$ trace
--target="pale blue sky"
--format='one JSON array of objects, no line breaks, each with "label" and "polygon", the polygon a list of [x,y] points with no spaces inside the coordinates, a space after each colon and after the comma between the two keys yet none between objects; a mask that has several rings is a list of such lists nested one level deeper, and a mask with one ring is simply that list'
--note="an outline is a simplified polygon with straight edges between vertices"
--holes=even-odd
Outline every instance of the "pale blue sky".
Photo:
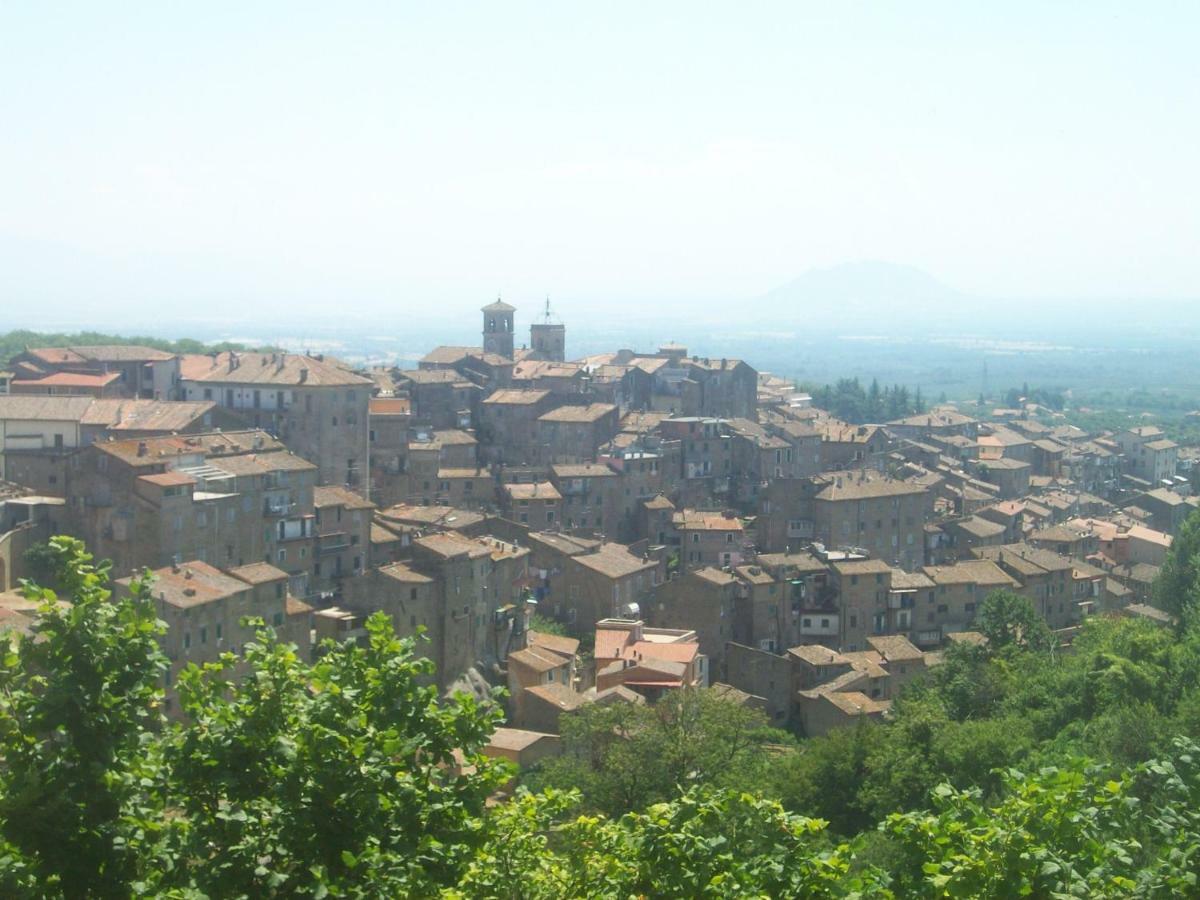
[{"label": "pale blue sky", "polygon": [[139,309],[151,299],[247,310],[320,309],[325,302],[394,310],[481,303],[499,291],[517,300],[542,296],[636,312],[648,301],[672,303],[754,297],[814,266],[879,258],[914,265],[965,291],[1004,296],[1200,296],[1200,53],[1200,4],[1067,2],[590,3],[67,3],[6,1],[0,10],[0,305],[111,300]]}]

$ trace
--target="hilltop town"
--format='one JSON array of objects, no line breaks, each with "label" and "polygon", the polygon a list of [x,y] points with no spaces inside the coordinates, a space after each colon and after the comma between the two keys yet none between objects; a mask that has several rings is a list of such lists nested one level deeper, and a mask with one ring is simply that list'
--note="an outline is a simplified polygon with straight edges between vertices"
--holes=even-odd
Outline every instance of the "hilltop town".
[{"label": "hilltop town", "polygon": [[1090,616],[1131,616],[1166,625],[1169,614],[1151,605],[1150,589],[1182,524],[1200,503],[1190,488],[1197,447],[1180,447],[1152,425],[1089,434],[1027,398],[1010,408],[915,404],[898,418],[865,424],[842,422],[787,380],[755,369],[750,360],[706,357],[685,346],[626,349],[570,360],[567,328],[546,306],[518,347],[515,307],[499,300],[483,307],[480,345],[432,347],[414,368],[352,368],[328,356],[279,351],[178,354],[137,346],[30,347],[6,362],[0,381],[0,625],[16,632],[32,627],[34,608],[19,588],[20,578],[38,577],[36,549],[55,533],[79,536],[126,590],[138,571],[150,569],[170,667],[164,679],[169,713],[178,714],[173,686],[182,668],[240,650],[254,635],[246,615],[263,619],[309,658],[325,640],[360,641],[371,613],[386,612],[399,636],[424,635],[417,651],[434,661],[438,691],[486,695],[494,685],[508,688],[507,724],[494,735],[488,751],[524,764],[557,752],[562,716],[592,704],[653,704],[673,690],[706,685],[800,735],[819,735],[867,719],[885,718],[902,688],[938,664],[947,646],[983,641],[975,617],[985,597],[999,588],[1025,596],[1063,647]]}]

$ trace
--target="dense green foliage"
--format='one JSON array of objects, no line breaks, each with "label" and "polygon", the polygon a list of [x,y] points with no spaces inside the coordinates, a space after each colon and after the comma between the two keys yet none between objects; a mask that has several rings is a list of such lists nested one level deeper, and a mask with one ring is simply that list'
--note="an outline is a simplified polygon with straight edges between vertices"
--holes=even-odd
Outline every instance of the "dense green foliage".
[{"label": "dense green foliage", "polygon": [[901,385],[881,388],[877,380],[873,380],[868,388],[864,389],[858,378],[842,378],[832,385],[826,384],[812,391],[813,404],[848,423],[856,424],[871,423],[876,424],[925,411],[926,404],[919,387],[913,392]]},{"label": "dense green foliage", "polygon": [[49,347],[135,345],[148,347],[172,353],[197,354],[231,350],[239,351],[248,349],[244,345],[227,342],[208,344],[189,338],[170,340],[145,336],[123,336],[91,331],[83,331],[75,333],[45,333],[21,329],[0,334],[0,363],[6,362],[27,348],[45,348]]},{"label": "dense green foliage", "polygon": [[549,760],[528,778],[529,786],[550,785],[579,791],[588,808],[614,816],[677,796],[680,787],[693,783],[742,790],[754,790],[767,780],[774,753],[782,742],[791,743],[790,736],[768,728],[764,715],[726,700],[709,691],[682,691],[669,694],[653,706],[619,703],[590,705],[562,719],[563,756]]},{"label": "dense green foliage", "polygon": [[[44,602],[35,636],[17,639],[0,668],[0,894],[13,897],[146,896],[741,897],[1165,897],[1197,895],[1200,833],[1200,637],[1187,618],[1177,631],[1126,618],[1089,622],[1068,652],[1055,652],[1039,637],[1018,597],[993,595],[980,612],[994,643],[951,647],[944,662],[897,700],[892,721],[796,742],[768,728],[761,716],[705,691],[682,692],[653,707],[599,704],[566,721],[567,755],[531,775],[512,800],[487,805],[511,771],[477,752],[498,721],[497,704],[439,700],[427,681],[430,666],[377,615],[364,646],[327,645],[317,663],[304,663],[264,627],[243,658],[187,670],[178,683],[186,721],[171,723],[162,716],[160,631],[146,581],[118,601],[109,594],[107,571],[70,538],[52,540],[60,594],[29,587]],[[1195,570],[1173,558],[1178,585],[1194,591]]]},{"label": "dense green foliage", "polygon": [[311,666],[264,629],[245,649],[245,677],[233,677],[235,658],[185,671],[179,687],[187,724],[170,724],[163,718],[160,681],[166,662],[156,643],[161,631],[146,581],[138,581],[129,599],[113,600],[104,566],[94,566],[78,540],[54,538],[64,604],[48,591],[33,591],[44,599],[36,636],[21,639],[0,668],[0,892],[4,895],[110,896],[183,892],[215,897],[360,893],[372,896],[429,895],[454,879],[467,857],[485,838],[484,802],[511,775],[508,767],[476,753],[500,720],[497,704],[482,709],[467,697],[439,704],[435,688],[426,685],[431,663],[414,657],[412,642],[395,639],[386,616],[370,618],[367,646],[333,645]]}]

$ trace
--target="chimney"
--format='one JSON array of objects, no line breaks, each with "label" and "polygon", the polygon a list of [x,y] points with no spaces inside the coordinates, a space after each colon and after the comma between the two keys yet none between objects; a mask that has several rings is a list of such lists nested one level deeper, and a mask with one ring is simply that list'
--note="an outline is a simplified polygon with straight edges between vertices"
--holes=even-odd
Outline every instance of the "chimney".
[{"label": "chimney", "polygon": [[148,444],[144,441],[140,441],[137,446],[137,457],[145,457],[148,453]]}]

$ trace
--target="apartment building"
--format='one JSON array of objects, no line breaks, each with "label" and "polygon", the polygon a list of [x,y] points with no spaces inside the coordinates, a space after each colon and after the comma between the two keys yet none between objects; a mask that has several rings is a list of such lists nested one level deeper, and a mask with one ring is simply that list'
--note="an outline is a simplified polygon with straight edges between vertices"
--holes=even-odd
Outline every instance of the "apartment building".
[{"label": "apartment building", "polygon": [[657,699],[668,691],[688,687],[706,687],[709,683],[708,660],[700,650],[695,633],[689,629],[669,629],[648,627],[639,619],[613,617],[601,620],[595,624],[595,639],[596,689],[602,691],[623,686],[651,700]]},{"label": "apartment building", "polygon": [[[830,548],[860,548],[871,556],[910,571],[924,563],[924,522],[932,504],[925,485],[896,479],[868,470],[823,474],[817,478],[821,486],[815,493],[811,507],[812,534],[816,541]],[[804,520],[802,509],[796,519]]]},{"label": "apartment building", "polygon": [[609,465],[597,462],[572,464],[558,464],[550,466],[551,480],[562,498],[560,524],[563,529],[577,534],[616,537],[622,516],[621,478],[618,472]]},{"label": "apartment building", "polygon": [[656,588],[663,581],[665,570],[660,560],[633,551],[625,545],[569,537],[530,534],[536,564],[545,575],[535,594],[540,598],[540,610],[564,623],[573,633],[584,634],[598,620],[614,616],[640,615],[642,607],[652,602]]},{"label": "apartment building", "polygon": [[672,523],[679,540],[681,568],[696,569],[708,566],[719,568],[740,566],[745,552],[745,529],[741,520],[734,513],[702,511],[685,509],[674,513]]},{"label": "apartment building", "polygon": [[514,465],[531,463],[540,458],[538,448],[539,435],[538,418],[549,410],[555,401],[552,394],[545,390],[504,389],[495,391],[481,403],[479,437],[485,448],[488,460]]},{"label": "apartment building", "polygon": [[315,536],[313,498],[317,467],[288,451],[279,441],[262,431],[240,431],[94,443],[72,457],[65,519],[98,558],[112,558],[115,574],[122,575],[143,567],[158,568],[179,560],[196,560],[219,566],[234,566],[268,560],[289,575],[291,594],[306,598]]},{"label": "apartment building", "polygon": [[537,418],[537,443],[535,459],[544,464],[570,464],[594,461],[600,448],[618,432],[619,420],[617,407],[607,403],[592,403],[585,406],[566,405],[547,411]]},{"label": "apartment building", "polygon": [[1077,624],[1089,612],[1080,606],[1073,594],[1073,562],[1053,552],[1022,543],[998,547],[978,548],[975,552],[980,558],[992,561],[1020,584],[1016,590],[1029,598],[1037,611],[1052,629],[1060,629]]},{"label": "apartment building", "polygon": [[1022,586],[1013,576],[988,559],[971,559],[944,566],[925,566],[921,572],[933,585],[916,594],[914,610],[914,640],[921,647],[931,647],[939,645],[947,634],[972,630],[979,606],[988,595],[997,590],[1018,590]]},{"label": "apartment building", "polygon": [[1145,482],[1151,487],[1159,487],[1164,480],[1176,475],[1178,456],[1178,445],[1166,438],[1162,430],[1156,426],[1139,426],[1119,433],[1116,437],[1117,446],[1124,457],[1127,473]]},{"label": "apartment building", "polygon": [[10,365],[13,370],[13,393],[30,393],[56,395],[75,393],[101,397],[115,397],[135,399],[170,400],[180,399],[180,363],[178,355],[148,347],[129,345],[29,349],[13,358]]},{"label": "apartment building", "polygon": [[[246,619],[257,619],[274,628],[282,640],[295,643],[302,658],[308,658],[310,645],[308,619],[312,608],[290,596],[287,590],[288,575],[284,572],[264,563],[222,570],[202,561],[192,560],[179,564],[155,569],[150,572],[150,595],[159,618],[168,628],[159,640],[170,665],[164,675],[166,712],[173,717],[180,716],[176,687],[180,671],[188,665],[216,662],[223,653],[239,653],[246,643],[254,639],[258,625],[246,624]],[[117,594],[130,593],[132,579],[128,577],[116,580]]]},{"label": "apartment building", "polygon": [[371,564],[370,553],[370,528],[375,505],[350,489],[334,485],[315,487],[313,491],[314,521],[316,536],[316,550],[312,566],[313,586],[316,590],[335,590],[344,578],[361,575]]},{"label": "apartment building", "polygon": [[184,356],[181,363],[181,388],[184,399],[212,401],[243,416],[251,426],[267,430],[297,454],[317,466],[319,483],[344,485],[369,495],[369,402],[374,384],[370,378],[353,372],[335,360],[321,355],[228,352],[219,354]]},{"label": "apartment building", "polygon": [[536,530],[553,529],[561,525],[562,494],[550,482],[504,484],[500,489],[502,513],[507,519]]},{"label": "apartment building", "polygon": [[643,612],[646,623],[655,627],[693,630],[696,634],[700,650],[708,657],[710,665],[710,677],[720,678],[724,670],[725,644],[733,639],[738,602],[743,590],[741,581],[734,574],[712,567],[704,567],[667,580],[657,588],[654,599]]},{"label": "apartment building", "polygon": [[211,401],[190,403],[149,400],[96,399],[88,397],[9,395],[0,397],[0,478],[25,485],[44,495],[65,497],[69,457],[79,449],[99,440],[160,436],[178,433],[194,433],[235,425],[237,420],[231,416],[222,416]]}]

